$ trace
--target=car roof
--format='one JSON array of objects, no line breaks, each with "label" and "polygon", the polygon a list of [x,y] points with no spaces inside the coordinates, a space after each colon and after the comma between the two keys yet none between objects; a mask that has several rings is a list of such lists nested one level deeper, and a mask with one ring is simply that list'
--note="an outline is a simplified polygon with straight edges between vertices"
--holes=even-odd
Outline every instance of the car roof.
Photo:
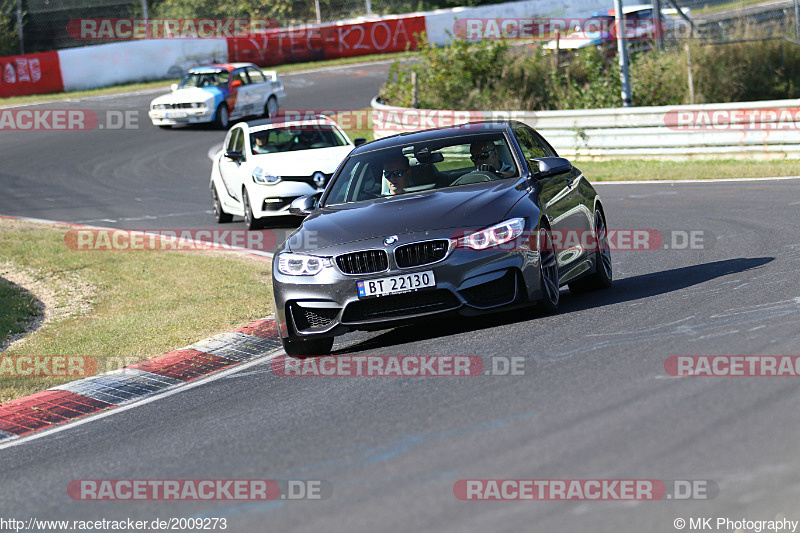
[{"label": "car roof", "polygon": [[243,123],[251,131],[260,131],[278,128],[278,127],[314,125],[332,125],[340,129],[338,124],[329,117],[321,114],[311,118],[306,118],[294,120],[287,120],[280,118],[274,119],[270,118],[253,120]]},{"label": "car roof", "polygon": [[222,70],[231,71],[238,68],[242,68],[248,66],[256,66],[251,63],[221,63],[219,64],[215,64],[203,66],[195,67],[189,69],[189,73],[194,73],[217,72]]},{"label": "car roof", "polygon": [[411,143],[432,141],[442,139],[456,138],[462,136],[491,133],[508,133],[514,125],[523,123],[512,120],[505,121],[484,121],[472,122],[460,125],[413,132],[401,133],[369,142],[358,147],[352,152],[354,154],[398,146],[405,146]]}]

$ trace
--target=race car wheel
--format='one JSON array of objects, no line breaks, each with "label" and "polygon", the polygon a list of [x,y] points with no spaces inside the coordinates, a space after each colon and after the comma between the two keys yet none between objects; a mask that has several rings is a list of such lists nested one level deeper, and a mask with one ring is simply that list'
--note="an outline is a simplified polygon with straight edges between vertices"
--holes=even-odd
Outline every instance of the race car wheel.
[{"label": "race car wheel", "polygon": [[248,228],[252,230],[261,228],[261,221],[254,216],[251,206],[248,194],[246,189],[243,189],[243,199],[244,216],[245,222]]},{"label": "race car wheel", "polygon": [[594,216],[595,238],[597,249],[595,252],[595,272],[583,278],[569,284],[570,293],[581,293],[596,290],[605,289],[611,287],[613,279],[613,270],[611,261],[610,246],[608,240],[608,233],[605,218],[601,210],[596,208]]},{"label": "race car wheel", "polygon": [[277,100],[274,96],[270,96],[267,101],[265,105],[264,116],[267,118],[272,118],[276,116],[278,112],[278,104]]},{"label": "race car wheel", "polygon": [[215,218],[218,223],[226,223],[232,220],[232,215],[224,212],[220,201],[218,195],[215,184],[211,188],[212,203],[212,207]]},{"label": "race car wheel", "polygon": [[327,338],[307,339],[292,339],[282,338],[282,345],[287,355],[296,357],[323,356],[330,354],[334,341],[334,337],[325,337]]},{"label": "race car wheel", "polygon": [[227,129],[230,123],[229,118],[229,114],[227,106],[224,102],[218,106],[216,113],[215,122],[216,126],[220,129]]},{"label": "race car wheel", "polygon": [[540,270],[541,298],[538,305],[540,311],[547,313],[555,313],[558,309],[560,298],[560,287],[557,257],[552,240],[552,236],[549,229],[543,226],[543,237],[541,238],[539,270]]}]

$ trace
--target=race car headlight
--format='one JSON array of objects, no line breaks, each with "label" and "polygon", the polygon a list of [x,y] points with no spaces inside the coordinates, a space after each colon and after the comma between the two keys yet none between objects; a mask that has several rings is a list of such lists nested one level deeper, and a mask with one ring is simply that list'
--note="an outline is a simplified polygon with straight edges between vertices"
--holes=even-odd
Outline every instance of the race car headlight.
[{"label": "race car headlight", "polygon": [[522,218],[513,218],[505,221],[482,230],[467,235],[458,239],[457,246],[463,248],[469,248],[475,250],[482,250],[487,248],[497,246],[512,241],[521,235],[525,226],[525,220]]},{"label": "race car headlight", "polygon": [[331,258],[320,257],[302,254],[288,253],[279,254],[278,261],[278,270],[281,274],[295,276],[313,276],[318,274],[325,268],[331,267]]},{"label": "race car headlight", "polygon": [[273,185],[278,183],[283,180],[280,176],[276,176],[269,173],[260,167],[253,168],[252,178],[255,183],[269,185]]}]

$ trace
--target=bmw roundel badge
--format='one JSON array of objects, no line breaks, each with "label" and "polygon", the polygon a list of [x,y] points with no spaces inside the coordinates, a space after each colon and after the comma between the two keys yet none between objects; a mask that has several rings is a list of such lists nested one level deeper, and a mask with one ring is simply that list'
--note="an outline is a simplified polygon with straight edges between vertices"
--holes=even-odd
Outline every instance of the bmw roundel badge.
[{"label": "bmw roundel badge", "polygon": [[384,240],[384,244],[388,246],[393,244],[397,242],[398,241],[398,237],[397,235],[393,235],[393,236],[388,237]]}]

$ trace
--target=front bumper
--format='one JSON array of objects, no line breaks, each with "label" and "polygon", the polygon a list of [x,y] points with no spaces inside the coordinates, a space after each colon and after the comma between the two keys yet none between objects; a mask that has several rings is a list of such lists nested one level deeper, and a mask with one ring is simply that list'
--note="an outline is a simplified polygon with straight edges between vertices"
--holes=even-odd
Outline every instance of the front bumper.
[{"label": "front bumper", "polygon": [[209,108],[188,108],[184,109],[152,109],[147,113],[153,124],[157,126],[166,125],[176,125],[198,123],[204,123],[213,121],[215,111]]},{"label": "front bumper", "polygon": [[[351,330],[383,329],[426,316],[456,311],[462,314],[474,314],[500,309],[519,302],[534,301],[540,299],[539,263],[538,252],[528,249],[481,251],[456,248],[441,262],[401,269],[394,263],[392,249],[384,246],[380,238],[376,243],[365,242],[357,243],[357,250],[384,248],[389,252],[389,268],[381,272],[369,274],[344,274],[336,265],[336,261],[316,276],[286,276],[277,271],[277,256],[273,268],[273,285],[277,319],[282,337],[336,336]],[[365,298],[358,298],[357,282],[424,271],[433,271],[436,286],[412,292]],[[426,240],[433,240],[429,234]],[[321,250],[315,255],[323,255]],[[421,239],[409,239],[413,242]]]}]

